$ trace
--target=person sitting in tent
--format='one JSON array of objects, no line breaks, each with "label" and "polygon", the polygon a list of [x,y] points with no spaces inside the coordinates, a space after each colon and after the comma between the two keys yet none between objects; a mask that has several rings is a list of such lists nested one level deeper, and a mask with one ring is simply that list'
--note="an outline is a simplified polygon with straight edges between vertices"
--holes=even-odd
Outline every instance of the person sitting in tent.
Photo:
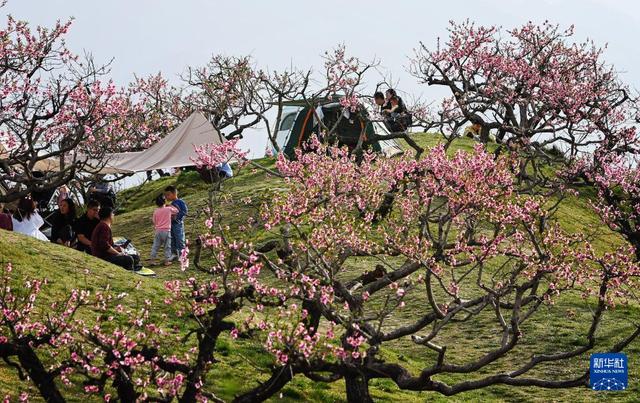
[{"label": "person sitting in tent", "polygon": [[45,224],[44,220],[37,211],[37,203],[29,196],[25,196],[20,199],[16,210],[13,215],[12,220],[13,231],[15,232],[24,234],[40,240],[48,242],[50,240],[39,229]]},{"label": "person sitting in tent", "polygon": [[75,245],[75,233],[73,228],[76,218],[76,206],[72,199],[68,198],[63,200],[59,203],[59,208],[53,215],[50,221],[52,225],[51,230],[51,241],[63,245],[71,247]]},{"label": "person sitting in tent", "polygon": [[100,221],[93,231],[91,239],[91,249],[94,256],[129,270],[134,270],[139,269],[139,256],[125,254],[122,248],[114,245],[111,228],[114,218],[113,208],[107,207],[102,207],[99,212]]},{"label": "person sitting in tent", "polygon": [[87,203],[87,209],[85,213],[76,220],[74,227],[77,238],[76,250],[91,254],[91,239],[93,231],[100,221],[98,217],[100,209],[100,205],[96,200],[92,200]]}]

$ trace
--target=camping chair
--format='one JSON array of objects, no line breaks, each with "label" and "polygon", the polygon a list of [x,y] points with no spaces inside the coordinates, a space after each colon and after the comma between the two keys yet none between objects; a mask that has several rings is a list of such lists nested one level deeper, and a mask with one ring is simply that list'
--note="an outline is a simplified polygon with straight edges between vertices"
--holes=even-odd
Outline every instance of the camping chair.
[{"label": "camping chair", "polygon": [[38,212],[42,217],[44,221],[44,226],[39,230],[49,238],[51,237],[51,229],[52,225],[50,221],[56,210],[57,206],[56,189],[50,189],[52,190],[40,191],[36,191],[32,192],[32,198],[37,204],[37,208]]}]

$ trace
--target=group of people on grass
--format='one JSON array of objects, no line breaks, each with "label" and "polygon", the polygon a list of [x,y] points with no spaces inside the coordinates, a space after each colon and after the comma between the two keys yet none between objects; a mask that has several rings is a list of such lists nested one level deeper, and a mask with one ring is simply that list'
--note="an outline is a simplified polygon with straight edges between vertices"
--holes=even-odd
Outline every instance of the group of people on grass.
[{"label": "group of people on grass", "polygon": [[[49,239],[41,230],[46,223],[38,211],[37,203],[29,196],[22,197],[12,213],[0,205],[0,229],[21,233],[45,241],[49,241],[85,252],[129,270],[137,270],[142,267],[139,255],[126,253],[128,242],[120,246],[114,243],[111,227],[114,221],[114,207],[110,205],[101,205],[97,199],[91,199],[87,202],[84,214],[76,217],[76,205],[65,186],[58,190],[58,208],[50,218],[51,234]],[[177,189],[173,186],[167,186],[163,194],[155,199],[156,208],[152,218],[155,233],[151,254],[151,262],[155,263],[159,250],[163,248],[165,265],[169,265],[181,256],[185,247],[184,219],[188,212],[187,204],[179,198]]]},{"label": "group of people on grass", "polygon": [[[413,120],[413,116],[400,96],[399,97],[394,89],[390,88],[383,93],[378,91],[374,93],[374,101],[378,109],[377,111],[382,115],[384,126],[392,133],[405,132],[412,124]],[[478,141],[483,141],[483,131],[482,120],[477,116],[473,116],[470,121],[471,124],[464,129],[463,136]],[[495,136],[488,132],[484,133],[486,140],[496,141]]]}]

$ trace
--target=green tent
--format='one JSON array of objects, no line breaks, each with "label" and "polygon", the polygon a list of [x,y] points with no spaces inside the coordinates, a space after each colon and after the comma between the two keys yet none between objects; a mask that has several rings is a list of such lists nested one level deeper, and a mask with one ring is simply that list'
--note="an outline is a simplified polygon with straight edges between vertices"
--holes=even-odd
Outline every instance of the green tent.
[{"label": "green tent", "polygon": [[402,151],[395,141],[391,140],[367,142],[366,138],[389,133],[377,122],[371,122],[368,118],[368,114],[345,112],[343,107],[337,102],[319,102],[314,108],[304,101],[292,101],[285,104],[283,111],[280,126],[276,132],[279,148],[290,158],[295,158],[295,149],[300,147],[310,138],[313,133],[320,135],[316,115],[322,120],[325,126],[331,128],[335,127],[331,138],[326,140],[353,148],[357,145],[360,135],[364,131],[365,135],[365,146],[379,152],[383,151],[392,155]]}]

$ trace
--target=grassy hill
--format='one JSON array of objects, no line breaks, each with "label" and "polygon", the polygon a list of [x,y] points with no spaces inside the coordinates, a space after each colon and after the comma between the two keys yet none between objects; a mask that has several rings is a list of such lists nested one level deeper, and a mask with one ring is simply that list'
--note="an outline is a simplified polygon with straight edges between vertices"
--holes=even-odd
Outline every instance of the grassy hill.
[{"label": "grassy hill", "polygon": [[[103,289],[108,285],[116,292],[129,292],[128,304],[135,305],[146,299],[151,299],[155,316],[167,309],[163,301],[166,294],[163,288],[163,280],[194,276],[194,270],[183,272],[176,266],[154,268],[159,276],[155,278],[143,278],[91,257],[57,245],[48,244],[13,233],[0,232],[0,264],[12,263],[18,278],[47,278],[51,282],[38,305],[46,309],[47,302],[60,297],[73,288]],[[186,172],[177,177],[163,178],[123,192],[118,196],[124,207],[114,223],[114,233],[131,239],[144,258],[148,257],[153,237],[151,215],[154,208],[153,199],[169,184],[176,185],[192,211],[186,226],[187,238],[193,239],[202,228],[201,210],[207,197],[207,185],[201,181],[195,172]],[[640,394],[640,342],[635,341],[626,352],[630,361],[630,390],[622,393],[606,394],[583,389],[552,390],[498,386],[479,391],[474,391],[447,398],[431,392],[411,393],[398,390],[391,381],[372,380],[371,394],[378,401],[541,401],[596,401],[600,400],[637,401]],[[516,359],[528,357],[540,343],[544,352],[584,344],[581,336],[587,332],[583,326],[591,311],[579,296],[570,294],[559,299],[554,306],[541,308],[536,321],[525,327],[522,345],[515,352]],[[258,344],[242,340],[234,341],[224,338],[220,342],[220,361],[212,375],[218,388],[217,395],[229,399],[265,377],[256,368],[265,367],[271,361]],[[568,199],[558,211],[557,218],[566,230],[590,234],[597,249],[606,250],[622,242],[618,237],[600,224],[598,219],[588,208],[589,193]],[[443,334],[446,344],[451,344],[452,354],[462,360],[476,355],[494,345],[491,319],[480,317],[480,321],[460,325],[454,333]],[[340,381],[330,384],[316,384],[297,376],[283,392],[283,401],[344,401],[344,383]],[[268,199],[270,193],[283,187],[278,179],[265,177],[263,173],[246,169],[226,187],[236,197],[251,197],[257,202]],[[382,354],[399,360],[415,370],[433,358],[430,351],[405,340],[393,345]],[[602,340],[616,336],[621,330],[630,328],[629,318],[640,318],[640,308],[636,306],[618,306],[609,313],[598,336]],[[18,381],[14,370],[0,362],[0,392],[15,394],[29,388]],[[249,206],[223,205],[226,220],[242,221]],[[441,141],[435,135],[416,136],[422,146],[429,147]],[[474,143],[466,138],[454,142],[453,149],[471,149]],[[545,375],[565,373],[567,369],[548,366],[539,371]],[[363,270],[367,262],[363,260],[353,262],[353,272]],[[500,361],[484,372],[506,368],[507,363]],[[584,368],[589,357],[583,357],[572,362]],[[439,378],[445,380],[461,380],[461,376]],[[418,316],[419,312],[406,311],[407,316]],[[180,327],[178,320],[166,325]],[[273,165],[273,161],[261,160],[267,166]],[[78,401],[87,399],[79,396]]]}]

